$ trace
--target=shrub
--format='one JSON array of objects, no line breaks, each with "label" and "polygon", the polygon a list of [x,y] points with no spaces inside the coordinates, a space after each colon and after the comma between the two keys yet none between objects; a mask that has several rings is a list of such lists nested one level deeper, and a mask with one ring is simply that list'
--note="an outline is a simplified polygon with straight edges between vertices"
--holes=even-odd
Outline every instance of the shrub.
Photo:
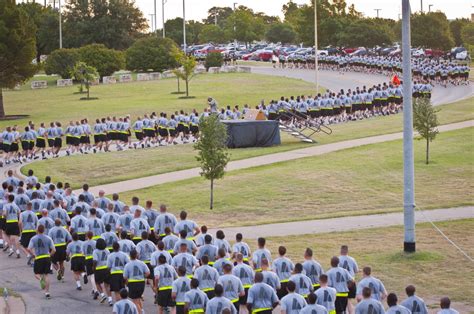
[{"label": "shrub", "polygon": [[124,68],[125,66],[125,58],[123,52],[108,48],[101,44],[92,44],[79,48],[80,60],[90,66],[96,68],[98,72],[101,77],[106,76],[111,76],[114,72]]},{"label": "shrub", "polygon": [[67,79],[71,78],[71,73],[75,65],[79,60],[79,54],[78,49],[57,49],[52,52],[48,57],[45,62],[44,67],[45,73],[49,75],[54,74],[60,75],[63,79]]},{"label": "shrub", "polygon": [[208,53],[205,60],[205,67],[207,71],[210,67],[221,67],[223,63],[223,57],[221,53],[219,52],[210,52],[212,53]]},{"label": "shrub", "polygon": [[177,47],[173,40],[166,38],[161,38],[156,36],[139,39],[131,47],[126,50],[126,69],[134,71],[147,71],[149,70],[161,72],[173,68],[177,66],[176,60],[171,54],[173,48]]}]

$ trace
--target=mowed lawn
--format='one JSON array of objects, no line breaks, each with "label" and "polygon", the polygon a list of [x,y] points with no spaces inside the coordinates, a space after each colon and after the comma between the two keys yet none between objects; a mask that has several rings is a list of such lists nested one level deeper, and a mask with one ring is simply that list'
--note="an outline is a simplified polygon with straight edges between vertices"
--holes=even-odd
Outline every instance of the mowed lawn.
[{"label": "mowed lawn", "polygon": [[[199,223],[205,223],[213,227],[262,224],[267,223],[400,211],[402,207],[403,166],[402,159],[402,140],[365,146],[314,157],[311,157],[259,167],[230,172],[215,184],[215,210],[209,210],[209,182],[200,177],[166,184],[120,194],[123,200],[129,202],[132,196],[138,196],[142,201],[153,200],[155,204],[163,203],[168,204],[175,213],[182,209],[188,209]],[[415,140],[416,202],[420,208],[440,208],[474,204],[474,155],[472,142],[474,127],[440,134],[432,146],[432,162],[428,165],[424,165],[424,142]]]},{"label": "mowed lawn", "polygon": [[[243,107],[244,103],[255,106],[263,99],[267,102],[273,99],[279,99],[282,95],[286,96],[302,94],[314,94],[312,84],[301,80],[245,73],[231,73],[227,74],[204,74],[195,76],[190,83],[190,95],[197,97],[193,99],[178,99],[183,95],[170,94],[177,90],[176,78],[166,79],[155,81],[126,83],[110,85],[91,86],[91,97],[96,97],[100,99],[89,101],[78,100],[85,95],[73,94],[78,91],[77,86],[60,88],[51,86],[46,89],[38,90],[32,90],[25,87],[18,91],[4,91],[5,111],[7,115],[30,115],[24,119],[11,121],[0,121],[0,129],[15,124],[23,128],[31,119],[34,123],[57,121],[65,122],[85,118],[94,119],[107,116],[122,116],[130,114],[133,120],[146,113],[157,112],[166,112],[170,113],[182,109],[189,111],[196,108],[200,113],[207,105],[207,97],[214,97],[218,102],[220,106],[229,105],[233,106],[237,104]],[[181,90],[185,84],[181,81]]]},{"label": "mowed lawn", "polygon": [[[83,156],[76,156],[44,161],[38,161],[23,167],[21,172],[26,173],[29,169],[33,169],[38,177],[42,179],[47,175],[51,175],[56,181],[66,181],[77,187],[86,182],[93,186],[153,175],[195,167],[199,166],[195,158],[196,153],[191,145],[179,145],[181,146],[155,148]],[[329,135],[322,133],[313,136],[320,144],[324,144],[365,137],[402,131],[402,114],[384,117],[380,117],[348,123],[344,123],[332,126],[333,134]],[[236,160],[306,147],[312,144],[302,143],[282,131],[282,145],[268,148],[258,148],[236,149],[230,150],[232,160]],[[444,124],[466,120],[474,119],[474,112],[472,108],[472,98],[451,104],[440,106],[441,110],[439,117],[440,123]],[[77,171],[80,169],[88,169],[88,171]]]},{"label": "mowed lawn", "polygon": [[[308,247],[313,249],[316,258],[322,265],[324,270],[328,270],[330,266],[330,257],[339,255],[339,249],[342,244],[348,245],[351,254],[357,261],[361,269],[365,266],[371,266],[373,275],[382,280],[388,292],[395,292],[401,301],[406,298],[404,288],[411,283],[416,286],[418,295],[428,303],[429,308],[439,308],[439,299],[444,296],[449,296],[454,303],[454,307],[461,313],[474,313],[474,302],[472,295],[474,288],[474,282],[472,276],[474,272],[474,265],[469,261],[450,244],[429,224],[417,224],[416,229],[416,240],[417,250],[415,254],[406,255],[402,252],[403,246],[403,226],[395,227],[370,229],[348,232],[298,236],[292,236],[278,237],[267,239],[268,247],[276,259],[279,245],[285,245],[288,251],[288,255],[295,263],[303,261],[304,250]],[[474,247],[471,242],[474,237],[474,219],[435,223],[445,234],[471,256],[474,256]],[[256,243],[251,243],[252,249],[256,249]],[[359,273],[357,280],[362,277]]]}]

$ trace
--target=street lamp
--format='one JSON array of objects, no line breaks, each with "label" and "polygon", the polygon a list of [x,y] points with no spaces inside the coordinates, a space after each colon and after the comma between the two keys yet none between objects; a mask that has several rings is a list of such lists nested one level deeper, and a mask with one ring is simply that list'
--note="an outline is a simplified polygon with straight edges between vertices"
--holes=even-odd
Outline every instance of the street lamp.
[{"label": "street lamp", "polygon": [[377,18],[379,18],[379,12],[383,9],[374,9],[377,13]]},{"label": "street lamp", "polygon": [[154,22],[153,24],[154,20],[154,14],[149,14],[150,18],[151,33],[152,31],[153,33],[155,29],[156,31],[156,27],[154,30]]},{"label": "street lamp", "polygon": [[431,7],[435,6],[433,4],[429,4],[428,8],[429,7],[428,13],[429,12],[430,14],[431,10]]},{"label": "street lamp", "polygon": [[[236,50],[237,48],[237,44],[236,33],[236,29],[235,18],[234,20],[234,24],[233,28],[234,36],[234,46]],[[233,5],[233,10],[235,13],[236,9],[236,5],[239,3],[234,2]]]},{"label": "street lamp", "polygon": [[[61,6],[61,0],[59,0],[58,6],[59,5],[58,9],[59,17],[59,47],[61,50],[63,46],[62,43],[62,23]],[[55,0],[49,0],[50,5],[52,2],[53,6],[53,10],[55,8],[56,2]]]}]

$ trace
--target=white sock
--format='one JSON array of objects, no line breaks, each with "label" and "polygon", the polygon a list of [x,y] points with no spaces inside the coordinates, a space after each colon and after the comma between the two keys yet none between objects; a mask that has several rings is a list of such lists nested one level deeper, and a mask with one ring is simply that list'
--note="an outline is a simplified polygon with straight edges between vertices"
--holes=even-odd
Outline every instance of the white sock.
[{"label": "white sock", "polygon": [[77,281],[76,282],[77,287],[81,287],[81,284],[79,280]]},{"label": "white sock", "polygon": [[17,248],[16,253],[16,254],[20,254],[20,252]]},{"label": "white sock", "polygon": [[108,299],[109,302],[112,302],[112,297],[109,296]]},{"label": "white sock", "polygon": [[0,239],[0,245],[4,244],[4,240],[2,239]]}]

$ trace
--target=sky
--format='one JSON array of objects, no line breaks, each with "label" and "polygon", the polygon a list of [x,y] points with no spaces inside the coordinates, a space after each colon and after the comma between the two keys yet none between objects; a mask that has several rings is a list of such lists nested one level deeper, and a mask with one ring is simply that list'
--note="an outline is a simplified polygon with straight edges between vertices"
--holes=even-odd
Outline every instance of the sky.
[{"label": "sky", "polygon": [[[232,7],[234,2],[239,3],[236,5],[244,5],[251,8],[257,12],[263,12],[269,15],[277,15],[283,18],[281,10],[282,5],[288,2],[288,0],[186,0],[186,20],[201,20],[206,17],[208,9],[214,6],[227,6]],[[432,4],[431,10],[435,11],[438,10],[442,11],[447,15],[448,19],[452,19],[460,17],[470,18],[472,11],[473,13],[474,0],[415,0],[411,0],[412,11],[420,11],[420,1],[424,2],[423,3],[424,12],[428,10],[428,5]],[[401,13],[401,0],[345,0],[350,4],[354,4],[357,10],[362,12],[365,16],[372,17],[376,17],[376,11],[373,9],[382,9],[379,11],[380,17],[387,18],[398,19],[398,14]],[[140,9],[142,10],[146,18],[150,21],[150,14],[154,14],[154,1],[156,1],[158,19],[157,22],[157,28],[162,28],[162,12],[161,8],[162,0],[135,0]],[[183,0],[166,0],[165,9],[165,19],[170,19],[183,16]],[[292,0],[298,4],[303,4],[311,2],[308,0]]]}]

